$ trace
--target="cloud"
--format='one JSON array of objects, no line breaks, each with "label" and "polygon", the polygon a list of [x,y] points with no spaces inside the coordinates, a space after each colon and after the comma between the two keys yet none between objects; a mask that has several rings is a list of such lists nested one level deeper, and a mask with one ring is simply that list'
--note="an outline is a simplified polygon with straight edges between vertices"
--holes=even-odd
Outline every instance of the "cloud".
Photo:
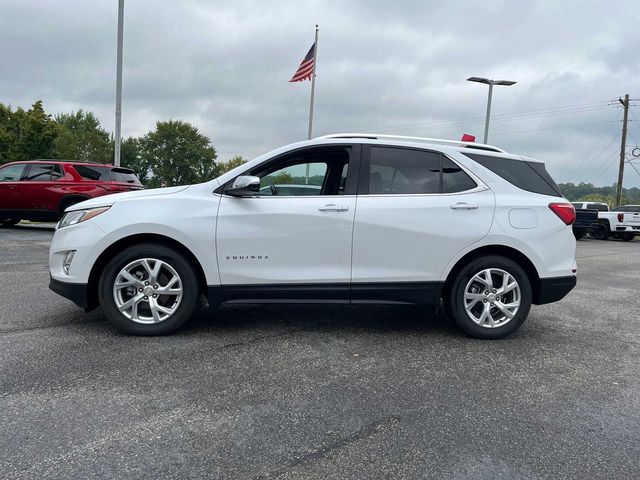
[{"label": "cloud", "polygon": [[[620,130],[620,108],[607,103],[632,90],[640,71],[634,48],[640,42],[640,33],[631,21],[636,7],[634,1],[597,2],[555,1],[521,2],[490,0],[484,2],[382,1],[205,1],[155,2],[148,0],[126,0],[123,111],[123,135],[142,135],[158,120],[176,118],[190,121],[212,138],[222,160],[238,154],[251,158],[277,146],[306,138],[310,83],[287,83],[313,40],[313,25],[320,24],[315,130],[316,135],[346,130],[457,138],[467,132],[482,138],[487,87],[464,81],[471,75],[513,79],[519,83],[511,87],[495,87],[489,141],[511,151],[543,159],[557,181],[578,181],[590,178],[601,186],[615,182]],[[113,0],[49,2],[24,0],[20,2],[0,2],[0,58],[4,58],[5,74],[0,77],[0,102],[24,107],[41,98],[49,111],[69,111],[80,107],[95,112],[109,131],[114,125],[116,10]],[[640,141],[640,125],[631,119],[629,143]],[[624,186],[640,185],[640,176],[629,168]]]}]

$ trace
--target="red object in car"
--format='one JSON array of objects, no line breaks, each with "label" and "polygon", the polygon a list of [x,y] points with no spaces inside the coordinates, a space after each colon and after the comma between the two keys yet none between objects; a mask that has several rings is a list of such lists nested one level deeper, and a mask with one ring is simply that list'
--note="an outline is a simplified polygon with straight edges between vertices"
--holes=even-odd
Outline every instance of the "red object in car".
[{"label": "red object in car", "polygon": [[549,208],[567,225],[571,225],[575,222],[576,216],[575,207],[570,203],[550,203]]},{"label": "red object in car", "polygon": [[104,164],[49,160],[36,160],[32,161],[14,162],[0,166],[0,223],[13,224],[23,219],[35,221],[58,221],[67,207],[85,200],[109,194],[142,189],[143,187],[133,170]]}]

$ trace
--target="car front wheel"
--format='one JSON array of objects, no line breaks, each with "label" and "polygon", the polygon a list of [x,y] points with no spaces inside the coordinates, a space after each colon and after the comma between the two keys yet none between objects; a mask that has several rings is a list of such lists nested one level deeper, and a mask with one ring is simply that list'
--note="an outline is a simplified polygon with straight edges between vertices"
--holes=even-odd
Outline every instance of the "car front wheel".
[{"label": "car front wheel", "polygon": [[199,295],[198,281],[194,273],[194,268],[185,256],[173,249],[162,245],[142,244],[129,247],[118,254],[108,263],[101,277],[99,285],[99,294],[100,302],[109,321],[122,331],[136,335],[161,335],[170,333],[181,327],[193,314]]},{"label": "car front wheel", "polygon": [[458,273],[445,299],[447,310],[459,327],[468,334],[477,338],[494,339],[502,338],[515,332],[527,318],[532,302],[532,291],[530,281],[525,271],[513,260],[500,256],[488,256],[473,260]]}]

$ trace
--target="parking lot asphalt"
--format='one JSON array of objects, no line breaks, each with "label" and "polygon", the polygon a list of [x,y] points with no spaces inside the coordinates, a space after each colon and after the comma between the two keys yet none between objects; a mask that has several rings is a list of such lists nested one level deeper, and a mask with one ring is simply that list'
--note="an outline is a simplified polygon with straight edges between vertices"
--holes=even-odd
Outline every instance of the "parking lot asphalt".
[{"label": "parking lot asphalt", "polygon": [[87,313],[48,290],[47,249],[53,232],[48,228],[22,226],[0,230],[0,478],[282,478],[286,479],[369,478],[489,479],[504,478],[640,478],[640,242],[582,240],[578,244],[579,283],[575,290],[557,304],[533,307],[529,318],[517,335],[498,341],[475,340],[460,333],[437,312],[421,308],[324,306],[227,306],[213,312],[202,312],[185,328],[172,336],[152,338],[129,337],[114,330],[99,310]]}]

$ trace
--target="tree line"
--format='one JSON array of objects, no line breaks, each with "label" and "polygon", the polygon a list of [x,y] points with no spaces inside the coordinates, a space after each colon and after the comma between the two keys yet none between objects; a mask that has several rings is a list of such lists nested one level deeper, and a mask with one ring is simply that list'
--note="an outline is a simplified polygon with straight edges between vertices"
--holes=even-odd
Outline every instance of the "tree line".
[{"label": "tree line", "polygon": [[[27,110],[0,104],[0,165],[8,162],[41,159],[54,159],[104,163],[112,163],[114,156],[114,138],[101,125],[96,115],[81,109],[71,113],[50,114],[45,111],[42,100],[38,100]],[[142,183],[149,187],[166,186],[197,183],[209,180],[245,162],[241,156],[236,156],[224,162],[217,161],[217,154],[210,139],[190,123],[178,120],[157,121],[154,129],[141,137],[130,137],[123,139],[121,147],[121,166],[130,168],[136,172]]]},{"label": "tree line", "polygon": [[[581,183],[577,184],[569,183],[562,183],[558,185],[565,197],[571,201],[586,201],[607,203],[612,208],[615,202],[616,188],[615,182],[612,186],[601,187],[597,187],[590,183]],[[640,188],[636,187],[630,188],[622,188],[622,195],[621,202],[623,205],[628,204],[632,204],[636,205],[640,204]]]}]

